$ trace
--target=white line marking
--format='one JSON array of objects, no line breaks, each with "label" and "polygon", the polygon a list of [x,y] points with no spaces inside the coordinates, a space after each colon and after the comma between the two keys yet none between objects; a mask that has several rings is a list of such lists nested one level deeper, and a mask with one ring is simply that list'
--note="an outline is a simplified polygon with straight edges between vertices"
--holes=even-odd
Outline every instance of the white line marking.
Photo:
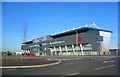
[{"label": "white line marking", "polygon": [[57,62],[49,64],[37,65],[25,66],[0,66],[0,68],[12,68],[10,69],[15,68],[29,68],[42,67],[55,65],[62,63],[61,62],[60,60],[59,62]]},{"label": "white line marking", "polygon": [[76,73],[68,74],[71,75],[75,75],[80,74],[78,72]]},{"label": "white line marking", "polygon": [[65,61],[70,60],[78,60],[83,58],[76,58],[74,59],[53,59],[56,60],[61,60]]},{"label": "white line marking", "polygon": [[116,65],[109,65],[111,66],[106,66],[108,67],[112,67]]},{"label": "white line marking", "polygon": [[106,68],[112,67],[116,65],[109,65],[109,66],[97,68],[94,70],[100,70]]},{"label": "white line marking", "polygon": [[106,68],[107,67],[99,67],[101,68],[97,68],[94,70],[98,70]]},{"label": "white line marking", "polygon": [[116,61],[112,60],[110,61],[105,61],[102,63],[114,62]]},{"label": "white line marking", "polygon": [[48,61],[52,61],[52,59],[47,59]]}]

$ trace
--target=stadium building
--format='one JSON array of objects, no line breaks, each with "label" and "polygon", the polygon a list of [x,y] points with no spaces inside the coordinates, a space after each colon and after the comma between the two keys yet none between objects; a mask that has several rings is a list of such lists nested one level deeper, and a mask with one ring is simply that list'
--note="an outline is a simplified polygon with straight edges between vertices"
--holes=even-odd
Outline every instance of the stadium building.
[{"label": "stadium building", "polygon": [[110,54],[109,49],[110,42],[110,38],[112,31],[111,31],[95,28],[90,27],[93,26],[95,26],[95,23],[94,23],[90,26],[88,27],[82,27],[76,28],[69,30],[53,34],[38,38],[34,39],[30,41],[24,42],[21,47],[22,51],[22,52],[27,53],[33,53],[39,56],[40,55],[61,55],[59,56],[64,55],[108,55]]}]

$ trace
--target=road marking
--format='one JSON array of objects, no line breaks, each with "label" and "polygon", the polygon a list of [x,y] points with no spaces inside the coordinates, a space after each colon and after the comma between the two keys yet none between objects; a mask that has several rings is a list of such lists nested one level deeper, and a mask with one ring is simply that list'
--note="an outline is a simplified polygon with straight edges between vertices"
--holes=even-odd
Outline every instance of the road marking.
[{"label": "road marking", "polygon": [[97,68],[94,70],[100,70],[106,68],[112,67],[116,65],[109,65],[109,66]]},{"label": "road marking", "polygon": [[68,75],[76,75],[80,73],[78,72],[74,73]]},{"label": "road marking", "polygon": [[114,65],[111,65],[106,67],[109,67],[107,68],[112,67],[116,65]]},{"label": "road marking", "polygon": [[29,68],[42,67],[49,66],[56,65],[61,63],[61,61],[60,61],[53,63],[49,64],[37,65],[25,66],[0,66],[0,68],[4,68],[2,69],[7,68],[12,68],[10,69],[15,68]]},{"label": "road marking", "polygon": [[106,68],[107,67],[99,67],[101,68],[97,68],[94,70],[98,70]]},{"label": "road marking", "polygon": [[70,60],[78,60],[83,58],[76,58],[74,59],[53,59],[56,60],[61,60],[65,61]]},{"label": "road marking", "polygon": [[105,61],[102,63],[114,62],[116,61],[112,60],[110,61]]},{"label": "road marking", "polygon": [[47,59],[48,61],[52,61],[52,59]]}]

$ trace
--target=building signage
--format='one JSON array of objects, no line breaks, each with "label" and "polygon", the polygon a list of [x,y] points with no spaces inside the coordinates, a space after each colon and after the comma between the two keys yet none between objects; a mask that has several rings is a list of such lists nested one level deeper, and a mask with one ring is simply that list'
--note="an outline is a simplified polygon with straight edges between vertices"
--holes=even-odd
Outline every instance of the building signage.
[{"label": "building signage", "polygon": [[80,37],[78,37],[77,41],[80,42],[82,41],[82,38]]},{"label": "building signage", "polygon": [[40,45],[31,45],[33,46],[28,46],[31,47],[36,47]]},{"label": "building signage", "polygon": [[62,43],[66,41],[55,41],[57,42],[53,42],[49,43],[50,45],[55,44]]}]

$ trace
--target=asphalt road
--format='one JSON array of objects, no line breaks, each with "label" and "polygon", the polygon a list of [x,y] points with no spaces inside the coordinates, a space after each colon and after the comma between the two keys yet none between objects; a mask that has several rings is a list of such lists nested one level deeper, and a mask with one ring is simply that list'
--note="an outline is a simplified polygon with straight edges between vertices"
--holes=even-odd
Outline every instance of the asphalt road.
[{"label": "asphalt road", "polygon": [[2,62],[2,66],[26,66],[39,65],[48,64],[56,62],[59,62],[57,61],[52,61],[44,60],[40,60],[36,59],[38,60],[27,60],[19,61],[15,61],[9,62],[11,61],[6,61]]},{"label": "asphalt road", "polygon": [[44,67],[38,68],[34,68],[18,69],[2,69],[2,74],[5,75],[62,75],[66,76],[81,75],[118,75],[118,58],[116,57],[71,57],[57,58],[53,57],[55,58],[48,58],[51,60],[60,60],[61,62],[60,64],[51,66]]}]

